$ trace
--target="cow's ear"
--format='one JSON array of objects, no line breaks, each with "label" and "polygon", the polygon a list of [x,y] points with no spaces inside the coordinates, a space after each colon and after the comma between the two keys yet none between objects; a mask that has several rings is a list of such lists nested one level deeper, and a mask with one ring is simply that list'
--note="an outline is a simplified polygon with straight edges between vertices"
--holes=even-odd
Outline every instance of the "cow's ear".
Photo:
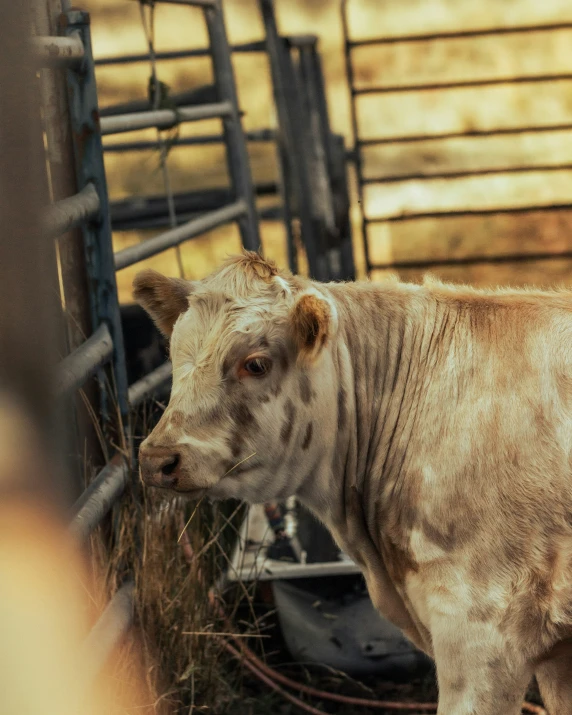
[{"label": "cow's ear", "polygon": [[146,311],[151,317],[162,334],[169,338],[175,323],[180,314],[186,311],[189,306],[188,297],[193,291],[193,283],[177,278],[168,278],[153,270],[148,269],[138,273],[135,277],[133,283],[133,294],[135,299]]},{"label": "cow's ear", "polygon": [[336,311],[332,302],[321,295],[316,291],[308,291],[299,296],[290,313],[290,325],[294,341],[298,350],[299,358],[303,361],[312,361],[316,359],[328,341],[334,334],[336,323]]}]

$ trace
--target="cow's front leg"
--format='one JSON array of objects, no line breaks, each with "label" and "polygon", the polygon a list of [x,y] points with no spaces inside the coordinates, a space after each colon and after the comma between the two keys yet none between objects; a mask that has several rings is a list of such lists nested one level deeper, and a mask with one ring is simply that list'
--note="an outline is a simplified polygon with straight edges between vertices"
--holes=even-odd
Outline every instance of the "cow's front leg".
[{"label": "cow's front leg", "polygon": [[536,669],[535,673],[544,703],[550,715],[572,715],[572,638],[571,638],[556,645],[553,650]]},{"label": "cow's front leg", "polygon": [[518,651],[505,642],[495,628],[486,624],[469,624],[466,619],[441,618],[432,620],[432,635],[439,688],[439,703],[437,715],[519,715],[527,686],[532,676],[532,667],[524,661]]}]

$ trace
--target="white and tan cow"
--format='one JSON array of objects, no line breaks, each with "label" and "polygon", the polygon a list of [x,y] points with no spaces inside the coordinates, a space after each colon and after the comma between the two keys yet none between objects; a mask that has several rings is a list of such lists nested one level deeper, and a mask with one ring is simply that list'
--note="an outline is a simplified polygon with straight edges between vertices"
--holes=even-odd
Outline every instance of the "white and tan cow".
[{"label": "white and tan cow", "polygon": [[439,715],[512,715],[519,712],[526,686],[535,673],[550,715],[572,715],[572,292],[482,291],[428,282],[421,286],[398,283],[317,284],[282,272],[256,254],[247,254],[230,260],[205,280],[193,284],[146,271],[135,277],[135,296],[169,338],[174,382],[168,409],[139,452],[144,482],[184,493],[259,502],[295,495],[328,526],[338,543],[362,567],[374,605],[436,661],[440,692]]}]

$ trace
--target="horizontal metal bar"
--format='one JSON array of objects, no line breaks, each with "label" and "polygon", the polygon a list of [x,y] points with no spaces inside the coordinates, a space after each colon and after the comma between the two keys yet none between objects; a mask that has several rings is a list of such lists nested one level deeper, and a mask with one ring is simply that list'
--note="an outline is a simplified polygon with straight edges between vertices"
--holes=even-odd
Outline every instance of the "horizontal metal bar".
[{"label": "horizontal metal bar", "polygon": [[[131,141],[133,142],[110,143],[104,144],[104,151],[110,153],[132,151],[155,150],[159,148],[159,143],[155,141]],[[213,134],[190,137],[176,138],[169,146],[188,146],[218,144],[223,144],[225,140],[223,134]],[[251,142],[270,142],[276,140],[276,132],[271,129],[262,129],[245,133],[247,140]]]},{"label": "horizontal metal bar", "polygon": [[[146,217],[126,219],[120,222],[112,222],[112,229],[115,231],[166,230],[168,228],[173,228],[169,215],[166,213]],[[284,221],[283,207],[282,203],[276,203],[257,208],[259,221]],[[176,219],[176,226],[180,226],[205,214],[205,209],[198,211],[187,211],[177,212]],[[214,210],[218,207],[213,207],[207,210]]]},{"label": "horizontal metal bar", "polygon": [[115,267],[117,271],[143,260],[194,237],[245,215],[247,208],[246,202],[241,199],[232,204],[204,215],[141,243],[122,250],[115,254]]},{"label": "horizontal metal bar", "polygon": [[95,680],[102,669],[133,623],[134,611],[135,585],[133,581],[129,580],[118,589],[81,646],[78,661],[79,666],[80,690],[87,690]]},{"label": "horizontal metal bar", "polygon": [[328,576],[338,576],[356,574],[360,572],[360,568],[350,560],[300,564],[268,559],[262,554],[255,564],[229,569],[227,574],[229,581],[265,581],[304,578],[316,578]]},{"label": "horizontal metal bar", "polygon": [[359,88],[353,88],[352,93],[356,95],[398,93],[456,89],[465,88],[472,88],[513,84],[539,83],[552,82],[568,81],[572,80],[572,73],[559,73],[550,75],[527,75],[508,77],[473,80],[468,80],[434,83],[430,83],[415,85],[393,85]]},{"label": "horizontal metal bar", "polygon": [[183,122],[199,121],[206,119],[228,117],[232,112],[232,106],[229,101],[217,103],[178,108],[176,112],[172,110],[160,110],[104,117],[100,121],[102,135],[115,134],[153,127],[160,128],[169,128]]},{"label": "horizontal metal bar", "polygon": [[176,4],[192,6],[203,8],[211,8],[216,6],[216,0],[161,0],[162,3],[171,4]]},{"label": "horizontal metal bar", "polygon": [[67,37],[51,36],[46,37],[38,36],[32,38],[32,47],[37,58],[44,67],[51,67],[72,66],[81,62],[84,57],[84,47],[79,35]]},{"label": "horizontal metal bar", "polygon": [[562,22],[558,23],[535,25],[527,25],[507,27],[484,28],[472,30],[448,31],[434,33],[390,36],[360,40],[351,40],[347,43],[350,48],[372,45],[392,44],[414,42],[422,42],[440,40],[450,40],[477,37],[537,32],[547,32],[572,28],[572,22]]},{"label": "horizontal metal bar", "polygon": [[55,237],[65,233],[85,220],[96,215],[100,207],[100,198],[93,184],[89,183],[78,193],[73,196],[61,200],[51,205],[46,213],[44,220],[45,231],[52,237]]},{"label": "horizontal metal bar", "polygon": [[572,203],[565,203],[561,204],[553,204],[529,206],[517,207],[505,207],[485,209],[466,209],[447,211],[423,212],[396,215],[384,217],[366,217],[364,221],[368,224],[383,223],[391,223],[433,218],[440,219],[464,217],[495,215],[528,213],[541,211],[542,212],[568,210],[572,210]]},{"label": "horizontal metal bar", "polygon": [[[169,214],[168,201],[167,197],[164,194],[132,197],[111,202],[110,209],[112,225],[120,231],[123,224],[139,219],[156,218],[163,218]],[[216,188],[205,188],[197,191],[173,193],[173,201],[177,217],[185,213],[195,213],[200,216],[209,211],[216,210],[228,205],[234,198],[234,192],[231,187],[218,187]],[[255,185],[256,196],[277,196],[280,188],[276,182],[267,182]]]},{"label": "horizontal metal bar", "polygon": [[439,134],[405,135],[390,137],[359,139],[356,144],[360,147],[377,146],[377,145],[401,143],[412,143],[430,141],[442,141],[452,139],[475,138],[508,135],[516,135],[528,133],[555,132],[569,131],[572,130],[572,123],[564,123],[556,125],[541,125],[518,127],[502,128],[487,130],[470,130],[459,132],[448,132]]},{"label": "horizontal metal bar", "polygon": [[56,387],[57,395],[63,395],[79,388],[103,365],[110,360],[113,353],[113,343],[107,324],[101,324],[87,340],[60,362]]},{"label": "horizontal metal bar", "polygon": [[74,538],[83,543],[106,515],[123,492],[129,478],[129,469],[127,463],[121,455],[116,455],[98,474],[79,498],[72,509],[74,515],[70,525],[70,531]]},{"label": "horizontal metal bar", "polygon": [[136,407],[142,402],[153,394],[156,390],[167,382],[172,377],[172,363],[168,361],[141,379],[134,383],[129,388],[128,395],[129,403],[132,408]]},{"label": "horizontal metal bar", "polygon": [[313,47],[317,45],[318,41],[318,36],[311,34],[305,35],[289,35],[285,37],[286,42],[292,47],[300,48],[307,47]]},{"label": "horizontal metal bar", "polygon": [[572,259],[572,251],[563,251],[565,252],[549,253],[513,254],[490,256],[478,256],[441,259],[432,259],[417,261],[399,261],[382,264],[374,264],[370,266],[370,270],[413,269],[422,269],[431,267],[465,265],[488,264],[495,264],[529,262],[563,259]]},{"label": "horizontal metal bar", "polygon": [[[168,60],[210,56],[210,47],[184,50],[165,51],[156,53],[155,60]],[[95,60],[96,66],[112,65],[145,62],[149,62],[150,58],[148,53],[141,53],[121,56],[100,58]],[[231,47],[232,53],[239,53],[264,52],[266,48],[265,41],[255,41],[246,43],[238,44]]]},{"label": "horizontal metal bar", "polygon": [[[219,100],[215,85],[211,83],[194,87],[195,88],[182,92],[178,92],[173,94],[169,93],[169,108],[173,109],[176,107],[188,107],[214,103]],[[148,97],[144,97],[100,107],[99,112],[100,118],[105,117],[123,115],[138,112],[147,112],[155,109],[153,101]]]},{"label": "horizontal metal bar", "polygon": [[[133,218],[115,222],[112,221],[112,228],[114,231],[165,230],[168,228],[173,228],[169,215],[167,213],[137,218]],[[257,209],[259,221],[280,221],[284,220],[283,208],[282,204],[277,202]],[[180,226],[205,214],[205,209],[198,211],[188,211],[177,212],[176,219],[176,226]],[[213,207],[207,210],[214,210],[218,207]]]},{"label": "horizontal metal bar", "polygon": [[412,181],[441,180],[449,180],[479,176],[484,176],[513,173],[533,173],[572,170],[572,164],[562,164],[560,165],[535,165],[492,168],[475,169],[425,174],[422,173],[386,176],[384,177],[367,177],[362,180],[365,185],[374,185]]}]

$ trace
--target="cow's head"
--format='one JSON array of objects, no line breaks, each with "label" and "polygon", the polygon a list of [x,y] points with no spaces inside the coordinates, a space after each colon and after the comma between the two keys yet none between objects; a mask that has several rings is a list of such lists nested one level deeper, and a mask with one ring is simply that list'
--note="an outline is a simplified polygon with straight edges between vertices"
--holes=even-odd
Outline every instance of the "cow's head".
[{"label": "cow's head", "polygon": [[134,295],[170,341],[170,353],[173,366],[173,385],[170,401],[164,415],[140,448],[141,475],[146,484],[167,488],[196,497],[206,493],[212,498],[240,498],[254,503],[297,493],[320,459],[322,435],[332,433],[337,417],[337,391],[331,383],[333,367],[332,344],[337,324],[336,310],[330,299],[313,284],[278,271],[274,264],[252,252],[229,260],[218,270],[200,283],[167,278],[151,270],[139,273],[134,282]]}]

